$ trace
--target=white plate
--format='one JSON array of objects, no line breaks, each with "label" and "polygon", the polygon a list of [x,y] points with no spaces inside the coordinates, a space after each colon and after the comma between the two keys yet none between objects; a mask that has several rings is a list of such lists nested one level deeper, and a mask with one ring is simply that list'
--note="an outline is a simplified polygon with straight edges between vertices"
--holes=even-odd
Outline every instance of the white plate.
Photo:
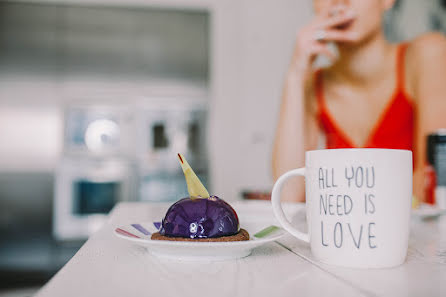
[{"label": "white plate", "polygon": [[446,210],[438,208],[436,205],[421,203],[419,207],[416,209],[412,209],[412,214],[418,217],[425,219],[433,218],[446,214]]},{"label": "white plate", "polygon": [[156,256],[166,258],[173,258],[179,260],[190,260],[195,261],[200,260],[226,260],[240,258],[250,255],[253,249],[266,243],[277,240],[285,234],[284,229],[279,229],[261,238],[254,237],[254,234],[269,226],[263,221],[259,221],[254,219],[250,219],[243,222],[240,226],[249,232],[250,236],[250,240],[246,241],[226,242],[190,242],[176,241],[150,240],[151,234],[158,231],[156,223],[139,223],[122,226],[114,230],[115,235],[121,238],[147,248],[148,252]]}]

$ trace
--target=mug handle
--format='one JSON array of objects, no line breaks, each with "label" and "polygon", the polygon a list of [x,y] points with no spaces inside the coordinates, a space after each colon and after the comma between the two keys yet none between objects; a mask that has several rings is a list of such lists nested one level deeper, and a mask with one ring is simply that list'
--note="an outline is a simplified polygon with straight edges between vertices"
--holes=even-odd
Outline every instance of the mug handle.
[{"label": "mug handle", "polygon": [[271,198],[273,211],[280,224],[282,225],[284,229],[294,236],[303,241],[309,242],[309,233],[304,233],[300,231],[293,227],[286,217],[284,213],[280,202],[281,198],[281,194],[283,186],[287,179],[294,176],[301,176],[305,177],[305,168],[299,168],[287,172],[281,176],[279,178],[274,185]]}]

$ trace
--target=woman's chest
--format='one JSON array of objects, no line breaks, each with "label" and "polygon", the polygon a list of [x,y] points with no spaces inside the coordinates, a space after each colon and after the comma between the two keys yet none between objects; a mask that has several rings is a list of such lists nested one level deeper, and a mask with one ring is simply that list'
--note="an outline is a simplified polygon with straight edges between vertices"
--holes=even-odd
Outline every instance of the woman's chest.
[{"label": "woman's chest", "polygon": [[327,88],[325,94],[325,111],[337,129],[342,130],[342,133],[348,137],[353,146],[364,146],[377,128],[378,130],[384,118],[389,116],[395,101],[397,91],[392,83],[384,81],[372,87],[364,88],[351,88],[340,86],[333,88]]}]

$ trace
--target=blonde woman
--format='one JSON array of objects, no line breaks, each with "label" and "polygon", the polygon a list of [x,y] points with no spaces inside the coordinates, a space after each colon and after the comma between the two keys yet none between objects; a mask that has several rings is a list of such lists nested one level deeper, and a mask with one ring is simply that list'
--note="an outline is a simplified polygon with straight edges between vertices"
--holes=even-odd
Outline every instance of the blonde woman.
[{"label": "blonde woman", "polygon": [[[297,34],[295,47],[284,87],[273,153],[273,174],[276,179],[286,171],[303,166],[305,151],[319,148],[321,136],[325,139],[324,148],[348,148],[361,147],[411,149],[414,154],[414,194],[422,200],[423,194],[423,175],[426,145],[426,135],[435,130],[446,127],[446,39],[439,33],[429,33],[404,44],[391,44],[385,38],[382,26],[383,14],[394,5],[394,0],[314,0],[315,18]],[[304,201],[303,181],[295,179],[284,189],[283,200]],[[333,61],[330,67],[314,71],[312,65],[317,55],[324,55]],[[336,43],[339,53],[338,57],[327,47],[331,43]]]}]

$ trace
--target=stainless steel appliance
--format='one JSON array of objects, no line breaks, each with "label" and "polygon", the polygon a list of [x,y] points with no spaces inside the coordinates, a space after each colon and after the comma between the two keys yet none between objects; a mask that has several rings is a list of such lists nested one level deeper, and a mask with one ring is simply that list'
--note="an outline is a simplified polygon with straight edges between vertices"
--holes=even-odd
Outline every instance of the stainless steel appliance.
[{"label": "stainless steel appliance", "polygon": [[429,135],[427,141],[427,145],[428,161],[433,167],[435,171],[435,184],[434,182],[435,189],[434,194],[435,198],[435,202],[438,207],[442,209],[446,209],[446,129],[441,129]]},{"label": "stainless steel appliance", "polygon": [[148,201],[172,201],[188,195],[183,175],[176,156],[180,152],[184,154],[205,185],[208,186],[208,179],[206,133],[206,99],[190,99],[183,97],[164,97],[162,98],[145,98],[126,105],[78,105],[67,108],[65,115],[64,151],[56,173],[55,184],[53,234],[57,239],[66,240],[86,238],[100,227],[104,222],[106,215],[117,202],[137,200]]},{"label": "stainless steel appliance", "polygon": [[178,163],[177,153],[183,153],[206,186],[208,186],[208,179],[206,133],[206,105],[204,100],[193,100],[185,98],[163,98],[146,100],[146,104],[139,109],[137,120],[138,140],[137,153],[140,183],[139,194],[140,199],[144,201],[172,201],[188,195],[182,171]]},{"label": "stainless steel appliance", "polygon": [[134,140],[132,136],[133,126],[132,110],[123,106],[115,106],[93,105],[73,105],[66,109],[65,116],[64,151],[56,173],[55,186],[53,221],[53,235],[60,240],[69,240],[86,238],[95,231],[102,226],[107,214],[117,202],[122,201],[136,200],[136,175],[135,163],[132,157],[132,152]]}]

